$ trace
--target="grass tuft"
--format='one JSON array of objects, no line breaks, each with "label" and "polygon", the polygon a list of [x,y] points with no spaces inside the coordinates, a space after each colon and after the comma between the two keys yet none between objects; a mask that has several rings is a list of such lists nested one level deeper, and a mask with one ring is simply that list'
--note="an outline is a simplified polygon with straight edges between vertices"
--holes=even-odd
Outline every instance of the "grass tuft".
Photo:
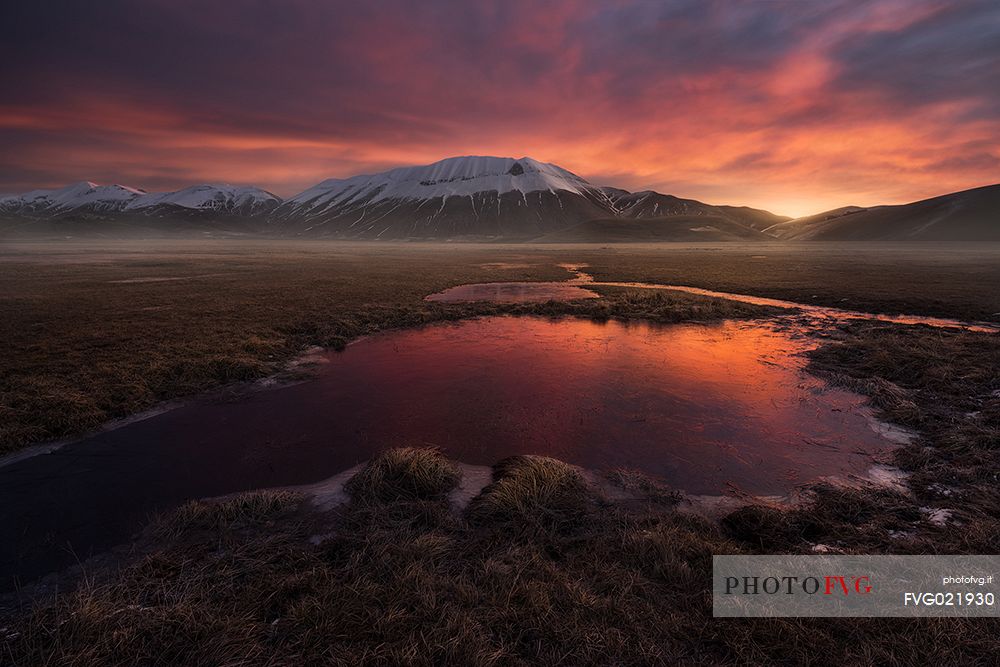
[{"label": "grass tuft", "polygon": [[681,502],[684,497],[682,493],[670,488],[663,482],[639,470],[626,468],[617,468],[608,472],[605,476],[613,484],[628,492],[636,495],[647,501],[667,506],[674,506]]},{"label": "grass tuft", "polygon": [[502,460],[494,465],[492,482],[470,504],[468,510],[470,518],[480,521],[501,522],[516,522],[529,526],[565,526],[579,523],[588,512],[596,497],[579,470],[575,467],[552,458],[537,456],[514,456]]},{"label": "grass tuft", "polygon": [[355,501],[433,500],[443,498],[457,486],[461,476],[460,470],[436,449],[407,447],[387,450],[370,460],[364,468],[347,482],[345,489]]},{"label": "grass tuft", "polygon": [[175,536],[193,530],[223,531],[236,529],[271,518],[295,507],[302,501],[302,495],[290,491],[276,490],[257,490],[220,499],[200,500],[191,501],[172,511],[156,518],[151,526],[158,535],[165,537]]}]

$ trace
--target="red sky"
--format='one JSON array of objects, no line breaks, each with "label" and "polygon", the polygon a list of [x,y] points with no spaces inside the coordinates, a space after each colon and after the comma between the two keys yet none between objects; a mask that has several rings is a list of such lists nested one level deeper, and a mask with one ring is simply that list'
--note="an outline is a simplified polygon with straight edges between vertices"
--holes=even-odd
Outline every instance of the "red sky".
[{"label": "red sky", "polygon": [[220,1],[110,0],[99,2],[6,3],[0,11],[0,193],[87,179],[162,191],[205,181],[253,184],[289,196],[321,180],[466,154],[531,157],[559,164],[598,184],[659,191],[715,203],[746,204],[796,216],[848,204],[897,203],[1000,181],[1000,6],[991,0],[839,0],[509,1],[501,2],[384,0],[366,3],[325,0],[247,0],[236,5]]}]

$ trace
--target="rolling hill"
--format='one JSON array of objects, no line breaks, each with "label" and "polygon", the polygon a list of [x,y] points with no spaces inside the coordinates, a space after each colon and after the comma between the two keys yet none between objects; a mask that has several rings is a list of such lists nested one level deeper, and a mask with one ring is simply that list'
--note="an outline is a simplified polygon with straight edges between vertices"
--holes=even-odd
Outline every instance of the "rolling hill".
[{"label": "rolling hill", "polygon": [[1000,185],[992,185],[940,196],[908,204],[871,207],[846,207],[815,215],[776,224],[765,229],[767,233],[781,239],[801,241],[1000,241]]}]

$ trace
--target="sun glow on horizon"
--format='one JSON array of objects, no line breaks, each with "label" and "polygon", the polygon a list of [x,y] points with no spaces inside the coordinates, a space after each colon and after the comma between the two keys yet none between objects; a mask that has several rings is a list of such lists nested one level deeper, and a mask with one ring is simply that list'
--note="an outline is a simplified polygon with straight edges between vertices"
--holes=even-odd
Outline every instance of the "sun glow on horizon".
[{"label": "sun glow on horizon", "polygon": [[[997,182],[1000,171],[1000,14],[988,2],[930,0],[815,3],[586,2],[508,3],[501,14],[490,3],[445,0],[416,4],[396,0],[344,11],[340,1],[309,0],[284,7],[280,23],[261,6],[234,14],[219,0],[201,3],[197,17],[165,1],[147,0],[142,18],[103,4],[69,22],[51,20],[57,7],[19,6],[14,25],[48,25],[47,31],[14,31],[9,45],[21,55],[16,81],[8,81],[0,108],[0,192],[17,192],[87,180],[169,191],[206,181],[252,184],[287,198],[323,180],[470,154],[528,156],[565,167],[598,185],[647,189],[713,204],[745,205],[795,217],[843,206],[903,203]],[[180,35],[186,48],[174,59],[157,55],[171,51]],[[135,20],[147,26],[141,48],[134,42]],[[226,31],[204,31],[204,24],[215,21]]]}]

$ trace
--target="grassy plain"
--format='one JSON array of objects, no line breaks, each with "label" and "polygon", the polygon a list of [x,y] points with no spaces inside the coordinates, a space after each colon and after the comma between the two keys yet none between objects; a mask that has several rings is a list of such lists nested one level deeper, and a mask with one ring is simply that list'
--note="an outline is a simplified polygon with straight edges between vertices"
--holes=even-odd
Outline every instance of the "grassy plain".
[{"label": "grassy plain", "polygon": [[[125,569],[101,574],[5,624],[1,656],[14,664],[762,664],[990,664],[1000,647],[990,620],[712,619],[709,592],[712,553],[810,553],[817,544],[844,553],[1000,553],[1000,377],[1000,336],[868,322],[841,325],[810,357],[811,371],[869,396],[885,418],[918,431],[920,438],[895,453],[895,463],[911,474],[908,489],[850,489],[820,483],[807,492],[808,504],[789,510],[754,504],[714,522],[681,511],[676,494],[624,472],[615,477],[632,491],[626,500],[611,501],[561,462],[523,458],[497,463],[491,484],[463,510],[450,505],[446,494],[458,481],[456,467],[427,452],[396,452],[374,461],[347,486],[351,501],[328,514],[307,509],[303,499],[286,492],[191,504],[153,524]],[[753,307],[682,295],[610,290],[601,301],[520,306],[452,306],[422,302],[425,293],[472,281],[563,279],[556,262],[587,262],[598,279],[673,283],[877,311],[985,319],[1000,311],[1000,253],[995,249],[847,246],[691,246],[581,247],[223,243],[209,240],[143,248],[134,244],[5,246],[0,257],[3,322],[1,423],[7,448],[82,430],[162,400],[273,372],[310,344],[337,346],[371,331],[481,313],[509,312],[680,321],[768,315]]]},{"label": "grassy plain", "polygon": [[573,254],[539,253],[517,247],[468,246],[206,241],[141,243],[111,241],[99,244],[8,244],[0,250],[0,335],[5,343],[0,349],[0,451],[12,451],[29,444],[70,436],[149,408],[162,401],[190,395],[228,383],[251,380],[274,373],[310,345],[340,348],[352,339],[386,329],[406,327],[439,320],[498,313],[573,314],[594,317],[638,317],[661,322],[753,316],[767,311],[731,302],[672,294],[656,295],[609,289],[609,300],[566,304],[448,306],[423,301],[423,296],[456,284],[502,280],[564,280],[570,275],[554,263]]},{"label": "grassy plain", "polygon": [[423,302],[424,295],[461,283],[506,280],[562,280],[568,275],[557,262],[585,262],[598,279],[672,283],[881,312],[900,312],[988,320],[1000,311],[1000,247],[961,247],[841,245],[738,245],[553,246],[436,244],[350,244],[316,241],[203,241],[4,242],[0,247],[0,388],[0,451],[73,435],[148,408],[161,401],[189,395],[227,383],[258,378],[274,372],[309,345],[339,347],[356,337],[380,330],[481,313],[518,312],[634,317],[666,321],[749,315],[759,311],[727,302],[670,294],[655,313],[643,297],[571,306],[548,304],[514,308],[483,305],[459,307]]}]

